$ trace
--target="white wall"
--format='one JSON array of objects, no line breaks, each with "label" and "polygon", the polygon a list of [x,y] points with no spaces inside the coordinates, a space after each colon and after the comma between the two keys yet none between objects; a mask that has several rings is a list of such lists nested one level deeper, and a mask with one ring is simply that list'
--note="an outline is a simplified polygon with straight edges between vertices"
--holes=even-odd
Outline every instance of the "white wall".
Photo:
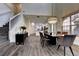
[{"label": "white wall", "polygon": [[[12,17],[12,19],[9,20],[13,20],[13,19],[17,22],[14,24],[14,26],[10,24],[13,24],[11,22],[9,23],[10,27],[9,27],[9,39],[10,39],[10,42],[15,42],[15,34],[20,33],[20,26],[23,26],[24,25],[25,26],[24,19],[23,19],[23,15],[22,14],[18,14],[18,16],[16,16],[16,19],[15,16]],[[11,26],[13,26],[12,28]],[[15,19],[14,18],[15,18]]]},{"label": "white wall", "polygon": [[11,12],[7,12],[5,13],[0,15],[0,27],[4,27],[2,26],[5,25],[8,21],[9,23],[10,17],[12,17],[12,13]]},{"label": "white wall", "polygon": [[[38,19],[37,16],[28,16],[26,15],[24,16],[27,29],[27,31],[29,35],[35,33],[36,33],[35,27],[40,23],[45,24],[48,22],[47,19],[48,18],[44,16],[40,16]],[[33,28],[32,23],[33,21],[35,24],[35,26]]]},{"label": "white wall", "polygon": [[11,15],[12,17],[12,12],[11,11],[4,3],[0,3],[0,27],[1,27],[7,23],[10,19]]},{"label": "white wall", "polygon": [[1,14],[11,11],[4,3],[0,3],[0,14]]}]

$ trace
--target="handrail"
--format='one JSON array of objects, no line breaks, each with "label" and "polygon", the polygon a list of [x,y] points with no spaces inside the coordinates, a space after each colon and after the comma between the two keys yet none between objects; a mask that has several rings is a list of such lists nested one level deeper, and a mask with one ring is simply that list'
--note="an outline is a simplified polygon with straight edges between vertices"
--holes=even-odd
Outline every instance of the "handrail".
[{"label": "handrail", "polygon": [[10,21],[20,15],[22,14],[20,13],[17,14],[10,18]]}]

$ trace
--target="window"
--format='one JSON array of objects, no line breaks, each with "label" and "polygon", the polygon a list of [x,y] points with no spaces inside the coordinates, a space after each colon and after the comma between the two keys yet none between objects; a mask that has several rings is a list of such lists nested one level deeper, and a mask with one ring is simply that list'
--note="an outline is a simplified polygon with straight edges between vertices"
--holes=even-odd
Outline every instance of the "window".
[{"label": "window", "polygon": [[[63,31],[65,31],[69,33],[70,34],[75,34],[79,35],[79,13],[77,13],[75,14],[70,16],[64,19],[63,24]],[[70,19],[70,17],[71,17],[71,18]]]},{"label": "window", "polygon": [[63,24],[63,31],[70,33],[70,17],[68,17],[64,19]]},{"label": "window", "polygon": [[73,34],[75,34],[79,35],[79,13],[72,15],[71,18],[71,33]]}]

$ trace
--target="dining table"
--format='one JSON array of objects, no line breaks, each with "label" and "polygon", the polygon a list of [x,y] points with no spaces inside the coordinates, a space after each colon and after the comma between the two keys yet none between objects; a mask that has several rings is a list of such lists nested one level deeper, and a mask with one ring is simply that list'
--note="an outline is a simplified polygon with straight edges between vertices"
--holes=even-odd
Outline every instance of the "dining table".
[{"label": "dining table", "polygon": [[51,45],[56,45],[58,37],[59,38],[63,38],[65,36],[63,35],[55,35],[45,34],[45,38],[50,40],[47,42]]}]

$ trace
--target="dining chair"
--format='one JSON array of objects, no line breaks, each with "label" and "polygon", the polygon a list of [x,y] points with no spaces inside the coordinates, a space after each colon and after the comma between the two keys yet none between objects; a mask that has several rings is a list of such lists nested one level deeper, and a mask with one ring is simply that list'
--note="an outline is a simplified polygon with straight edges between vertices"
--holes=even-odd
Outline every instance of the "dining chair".
[{"label": "dining chair", "polygon": [[62,35],[68,35],[68,32],[62,32]]},{"label": "dining chair", "polygon": [[56,35],[60,35],[62,33],[59,31],[58,30]]},{"label": "dining chair", "polygon": [[73,56],[74,56],[74,54],[71,47],[72,46],[74,41],[76,37],[76,35],[64,35],[64,36],[60,38],[62,39],[57,39],[57,43],[58,47],[57,50],[58,50],[60,46],[64,46],[64,56],[65,56],[65,55],[66,51],[65,53],[66,49],[65,48],[68,47],[69,47],[70,50]]},{"label": "dining chair", "polygon": [[39,31],[40,37],[40,41],[42,46],[42,44],[43,34],[40,32]]},{"label": "dining chair", "polygon": [[43,48],[45,45],[45,38],[42,32],[39,32],[40,36],[40,41]]},{"label": "dining chair", "polygon": [[[59,36],[64,35],[68,35],[68,32],[62,32],[59,31],[58,30],[57,35],[61,35]],[[56,39],[62,39],[64,37],[59,37]],[[61,45],[58,45],[58,49],[60,46]]]},{"label": "dining chair", "polygon": [[42,47],[45,47],[47,44],[48,39],[46,35],[47,34],[44,34],[40,32],[39,31],[40,35],[40,40]]}]

